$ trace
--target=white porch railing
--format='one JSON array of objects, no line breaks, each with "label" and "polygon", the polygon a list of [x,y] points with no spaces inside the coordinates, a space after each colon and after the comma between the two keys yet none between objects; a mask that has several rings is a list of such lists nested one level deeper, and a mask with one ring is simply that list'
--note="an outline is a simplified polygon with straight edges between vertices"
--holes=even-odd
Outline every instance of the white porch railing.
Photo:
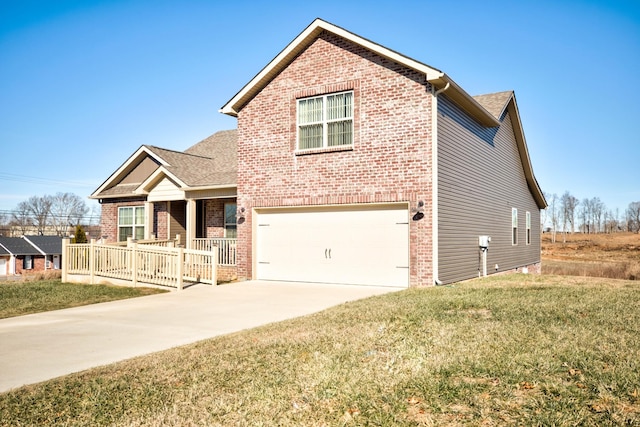
[{"label": "white porch railing", "polygon": [[217,246],[218,254],[217,261],[218,265],[227,266],[236,266],[237,239],[233,238],[193,238],[191,247],[195,250],[206,251],[213,251]]},{"label": "white porch railing", "polygon": [[96,277],[103,277],[129,281],[135,286],[139,282],[172,287],[182,289],[185,281],[216,284],[216,255],[211,252],[169,247],[153,247],[132,243],[126,247],[98,244],[93,241],[88,244],[70,244],[68,239],[63,239],[62,272],[62,280],[65,281],[68,274],[89,276],[89,283],[96,284]]}]

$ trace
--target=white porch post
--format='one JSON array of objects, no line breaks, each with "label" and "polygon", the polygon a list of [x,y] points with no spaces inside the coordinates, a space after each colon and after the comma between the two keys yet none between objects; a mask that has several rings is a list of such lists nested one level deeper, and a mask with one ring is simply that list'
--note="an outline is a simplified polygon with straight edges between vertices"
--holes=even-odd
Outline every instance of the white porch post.
[{"label": "white porch post", "polygon": [[144,239],[147,240],[152,238],[153,231],[154,225],[154,203],[146,201],[145,204],[146,224],[144,234]]},{"label": "white porch post", "polygon": [[187,199],[186,204],[186,237],[185,248],[192,249],[193,240],[196,235],[196,199]]}]

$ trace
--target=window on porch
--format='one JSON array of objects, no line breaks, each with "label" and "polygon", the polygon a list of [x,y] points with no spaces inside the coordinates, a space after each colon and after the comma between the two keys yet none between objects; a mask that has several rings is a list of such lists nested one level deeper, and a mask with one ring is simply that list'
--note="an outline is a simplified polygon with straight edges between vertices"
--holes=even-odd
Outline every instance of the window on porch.
[{"label": "window on porch", "polygon": [[145,210],[144,206],[131,206],[129,207],[120,207],[118,210],[118,241],[126,241],[128,237],[138,240],[144,239],[145,223]]},{"label": "window on porch", "polygon": [[225,203],[224,208],[224,222],[225,238],[237,238],[237,219],[236,215],[237,211],[237,203]]}]

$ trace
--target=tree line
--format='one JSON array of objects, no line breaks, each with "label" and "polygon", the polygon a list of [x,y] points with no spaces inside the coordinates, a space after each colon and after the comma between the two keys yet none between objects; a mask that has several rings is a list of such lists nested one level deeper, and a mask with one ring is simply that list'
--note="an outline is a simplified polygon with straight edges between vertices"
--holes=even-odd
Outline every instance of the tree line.
[{"label": "tree line", "polygon": [[38,234],[55,234],[59,236],[67,236],[70,229],[84,223],[90,210],[85,201],[77,194],[59,192],[55,195],[33,196],[17,205],[15,209],[6,213],[0,211],[0,225],[7,227],[17,228],[23,235],[34,231]]},{"label": "tree line", "polygon": [[541,220],[543,229],[552,233],[552,239],[555,243],[557,232],[570,233],[578,232],[587,233],[609,233],[621,231],[626,231],[640,233],[640,202],[631,202],[623,214],[617,208],[616,211],[609,210],[599,197],[585,198],[581,201],[567,191],[561,195],[544,193],[548,206],[546,210],[542,211]]}]

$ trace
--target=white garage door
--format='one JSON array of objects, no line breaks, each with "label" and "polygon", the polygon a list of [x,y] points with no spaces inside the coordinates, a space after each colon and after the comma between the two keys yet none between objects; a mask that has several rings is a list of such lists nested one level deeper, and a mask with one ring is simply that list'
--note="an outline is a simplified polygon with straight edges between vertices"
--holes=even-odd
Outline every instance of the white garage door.
[{"label": "white garage door", "polygon": [[297,209],[266,211],[257,211],[256,259],[257,279],[274,280],[408,287],[409,281],[409,235],[408,212],[406,206],[389,205],[366,208],[354,207],[323,209]]},{"label": "white garage door", "polygon": [[7,266],[6,259],[2,258],[0,258],[0,275],[7,275]]}]

